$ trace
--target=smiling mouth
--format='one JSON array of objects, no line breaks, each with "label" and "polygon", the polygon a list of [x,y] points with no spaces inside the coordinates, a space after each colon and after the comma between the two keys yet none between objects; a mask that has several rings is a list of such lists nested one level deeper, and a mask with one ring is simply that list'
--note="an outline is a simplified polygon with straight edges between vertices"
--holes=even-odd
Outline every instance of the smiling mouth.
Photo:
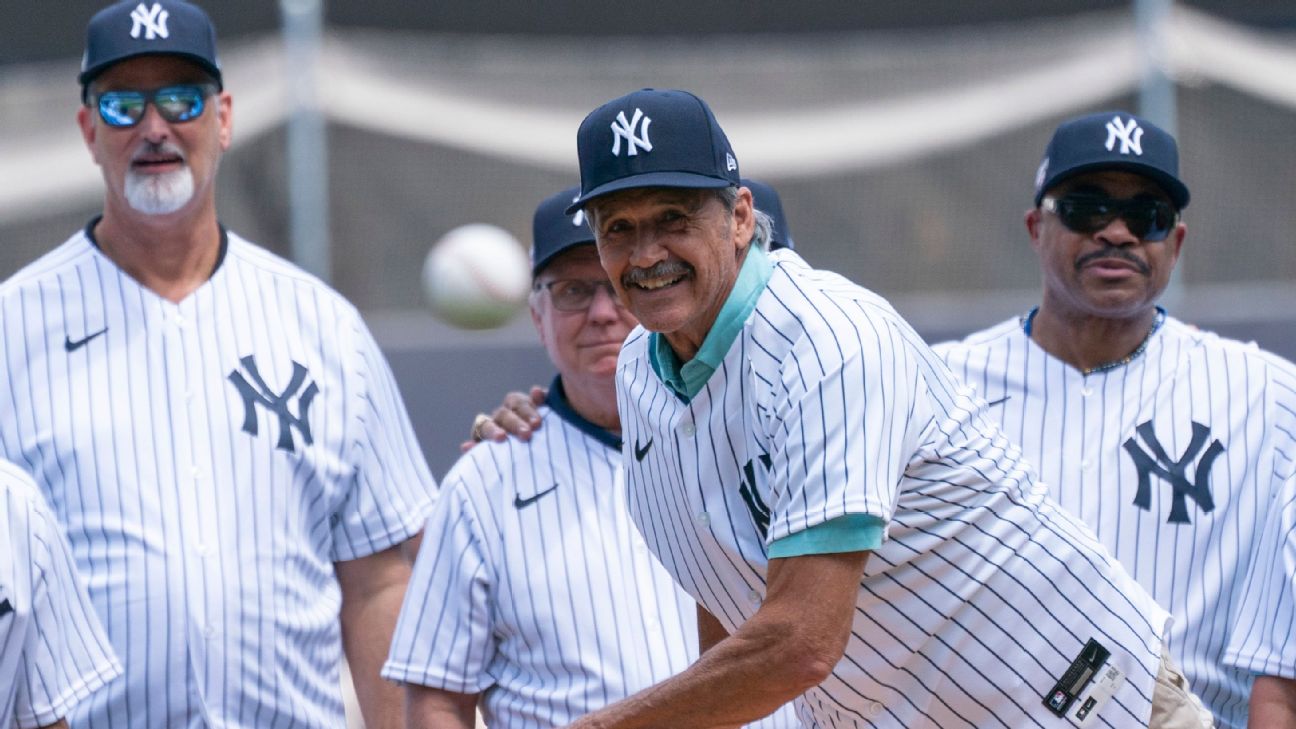
[{"label": "smiling mouth", "polygon": [[689,277],[692,273],[692,268],[680,262],[664,262],[647,269],[634,269],[626,273],[621,280],[625,288],[635,288],[647,291],[657,291],[677,284]]}]

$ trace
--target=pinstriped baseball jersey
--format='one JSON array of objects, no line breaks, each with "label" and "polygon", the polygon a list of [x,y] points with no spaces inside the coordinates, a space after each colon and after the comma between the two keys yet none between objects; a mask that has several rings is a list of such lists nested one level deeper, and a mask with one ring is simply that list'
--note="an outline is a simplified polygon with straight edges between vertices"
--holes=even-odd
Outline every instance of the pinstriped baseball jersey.
[{"label": "pinstriped baseball jersey", "polygon": [[31,471],[66,528],[73,553],[126,674],[77,710],[74,725],[88,727],[260,726],[337,727],[345,721],[338,682],[340,591],[332,563],[369,555],[409,538],[420,529],[430,509],[434,487],[386,362],[352,306],[318,280],[233,234],[222,234],[221,259],[209,280],[177,305],[161,298],[118,269],[82,231],[0,286],[0,363],[7,375],[0,391],[0,446],[4,455]]},{"label": "pinstriped baseball jersey", "polygon": [[25,729],[49,725],[68,715],[71,707],[122,673],[78,575],[62,532],[30,477],[8,462],[0,461],[0,727]]},{"label": "pinstriped baseball jersey", "polygon": [[983,418],[978,403],[885,301],[838,276],[808,268],[793,252],[771,253],[776,268],[753,313],[703,390],[687,404],[672,394],[651,369],[644,330],[632,334],[621,356],[617,382],[633,516],[669,572],[731,631],[754,614],[765,597],[768,544],[848,514],[871,514],[887,523],[884,541],[868,560],[844,657],[827,680],[798,699],[803,722],[815,727],[1050,727],[1066,725],[1042,701],[1091,637],[1111,651],[1110,661],[1130,678],[1098,713],[1098,726],[1146,725],[1167,616],[1109,556],[1085,526],[1052,503],[1009,441]]},{"label": "pinstriped baseball jersey", "polygon": [[[545,424],[529,442],[482,443],[464,456],[443,479],[443,492],[430,520],[383,674],[390,679],[462,693],[482,693],[480,708],[488,726],[515,729],[565,726],[581,716],[683,671],[697,656],[696,608],[650,552],[629,518],[618,440],[572,411],[553,387],[549,398],[555,409],[541,408]],[[790,710],[762,727],[798,727]]]},{"label": "pinstriped baseball jersey", "polygon": [[[1244,580],[1256,569],[1282,571],[1283,563],[1264,559],[1257,539],[1265,514],[1282,504],[1290,519],[1294,506],[1279,499],[1279,488],[1296,471],[1296,367],[1255,347],[1202,332],[1167,316],[1141,355],[1122,366],[1087,375],[1045,352],[1027,336],[1016,318],[952,343],[936,346],[954,371],[991,405],[987,412],[1022,449],[1060,504],[1091,525],[1112,554],[1175,616],[1169,646],[1193,688],[1223,727],[1242,727],[1246,722],[1251,670],[1267,664],[1258,645],[1236,658],[1240,668],[1222,662],[1226,645],[1244,620],[1240,612]],[[1262,623],[1293,614],[1292,589],[1251,617]],[[1294,664],[1288,655],[1285,671],[1291,676]]]}]

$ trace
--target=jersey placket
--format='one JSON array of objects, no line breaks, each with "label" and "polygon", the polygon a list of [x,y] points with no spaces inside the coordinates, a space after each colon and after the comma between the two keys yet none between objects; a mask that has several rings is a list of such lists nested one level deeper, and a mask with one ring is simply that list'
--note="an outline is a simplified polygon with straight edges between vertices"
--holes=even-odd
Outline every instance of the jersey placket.
[{"label": "jersey placket", "polygon": [[219,652],[220,620],[208,598],[216,589],[213,576],[218,574],[214,544],[216,511],[210,479],[210,463],[204,468],[202,446],[209,438],[202,426],[206,415],[198,410],[202,399],[195,396],[202,384],[203,367],[199,357],[195,294],[177,304],[161,301],[158,309],[166,386],[167,415],[173,456],[172,473],[178,527],[167,547],[183,570],[184,616],[187,633],[188,702],[210,720],[209,690],[206,666],[212,665],[208,653]]}]

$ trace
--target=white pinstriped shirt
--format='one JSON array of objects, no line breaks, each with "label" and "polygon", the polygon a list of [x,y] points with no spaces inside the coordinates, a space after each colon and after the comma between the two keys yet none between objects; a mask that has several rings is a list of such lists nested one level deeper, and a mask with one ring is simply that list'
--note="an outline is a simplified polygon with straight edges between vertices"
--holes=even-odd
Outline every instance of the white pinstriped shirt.
[{"label": "white pinstriped shirt", "polygon": [[[687,668],[698,654],[695,602],[680,590],[649,550],[629,518],[618,439],[571,410],[556,379],[547,406],[541,409],[545,424],[529,442],[482,443],[462,457],[443,480],[443,493],[431,517],[383,675],[390,679],[461,693],[481,693],[480,709],[488,727],[507,729],[533,729],[565,726],[583,715],[657,683]],[[759,726],[776,729],[799,726],[789,708]]]},{"label": "white pinstriped shirt", "polygon": [[981,416],[983,408],[884,300],[834,274],[812,270],[793,252],[777,251],[771,280],[719,368],[689,404],[672,394],[650,367],[645,331],[632,333],[622,353],[617,381],[633,517],[666,567],[686,589],[731,631],[754,614],[765,597],[768,544],[848,514],[871,514],[888,523],[886,536],[867,564],[844,657],[827,680],[798,699],[801,721],[813,727],[1009,727],[1056,727],[1067,723],[1047,711],[1042,700],[1091,637],[1103,644],[1128,680],[1098,714],[1098,727],[1146,726],[1167,616],[1108,555],[1088,529],[1052,502],[1011,443]]},{"label": "white pinstriped shirt", "polygon": [[[1292,485],[1296,461],[1296,366],[1255,347],[1198,330],[1168,316],[1140,355],[1122,366],[1088,375],[1048,354],[1026,335],[1018,317],[936,349],[956,373],[992,405],[987,412],[1023,450],[1059,503],[1090,525],[1113,554],[1175,617],[1169,645],[1194,689],[1223,729],[1245,727],[1253,671],[1296,677],[1296,642],[1292,640],[1296,584],[1291,525],[1296,517],[1296,494]],[[1259,539],[1268,513],[1289,525],[1285,538],[1273,531],[1266,542]],[[1256,584],[1250,602],[1245,584]]]},{"label": "white pinstriped shirt", "polygon": [[62,532],[30,477],[8,462],[0,461],[0,727],[26,729],[50,725],[69,714],[71,707],[121,674],[121,669],[86,594]]},{"label": "white pinstriped shirt", "polygon": [[223,233],[221,261],[209,280],[177,305],[161,298],[121,271],[81,231],[0,286],[0,453],[32,472],[64,526],[80,570],[126,674],[77,710],[72,725],[83,727],[338,727],[345,721],[338,680],[340,591],[333,564],[375,553],[415,535],[426,519],[435,489],[386,362],[352,306],[315,278],[235,235]]}]

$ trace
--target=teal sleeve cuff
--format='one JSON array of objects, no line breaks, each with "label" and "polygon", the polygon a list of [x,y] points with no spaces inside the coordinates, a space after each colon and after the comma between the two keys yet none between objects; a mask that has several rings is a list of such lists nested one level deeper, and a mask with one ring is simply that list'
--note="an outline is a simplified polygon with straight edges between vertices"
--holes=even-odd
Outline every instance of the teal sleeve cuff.
[{"label": "teal sleeve cuff", "polygon": [[875,550],[881,546],[885,522],[879,517],[868,514],[848,514],[777,540],[769,546],[768,558],[784,558],[814,554],[826,554]]}]

